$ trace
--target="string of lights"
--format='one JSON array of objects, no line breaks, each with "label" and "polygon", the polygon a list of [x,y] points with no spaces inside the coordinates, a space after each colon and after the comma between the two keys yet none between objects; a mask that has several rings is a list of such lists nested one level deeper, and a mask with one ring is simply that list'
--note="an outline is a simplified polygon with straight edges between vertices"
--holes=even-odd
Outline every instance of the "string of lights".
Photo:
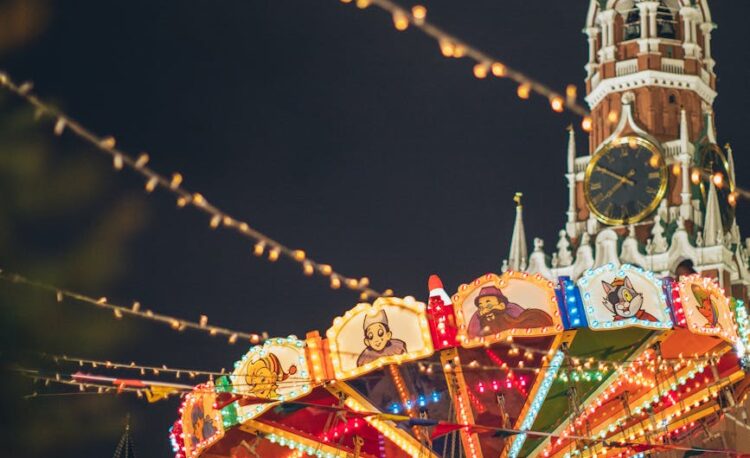
[{"label": "string of lights", "polygon": [[54,293],[58,302],[62,302],[65,298],[107,309],[112,311],[115,318],[119,319],[126,315],[167,324],[173,329],[179,331],[190,329],[201,331],[213,335],[221,335],[226,336],[229,343],[234,344],[240,339],[248,341],[253,344],[261,343],[267,337],[267,333],[259,334],[242,332],[208,324],[208,319],[207,315],[201,315],[199,323],[154,312],[148,309],[142,309],[140,302],[133,302],[131,306],[118,305],[111,302],[105,297],[96,298],[29,279],[21,275],[0,270],[0,279],[12,283],[25,285]]},{"label": "string of lights", "polygon": [[567,86],[564,96],[545,85],[499,60],[494,58],[485,52],[446,32],[427,20],[427,9],[421,5],[414,6],[410,11],[390,0],[340,0],[344,3],[355,3],[357,7],[363,9],[373,5],[391,14],[395,28],[400,31],[405,30],[411,25],[437,41],[441,52],[445,57],[454,58],[466,57],[475,61],[473,73],[476,78],[483,79],[490,75],[500,78],[508,78],[518,83],[517,94],[521,99],[528,99],[531,93],[534,92],[548,99],[552,110],[559,113],[566,109],[584,118],[583,125],[585,130],[591,130],[591,120],[588,110],[577,102],[577,89],[575,85],[571,84]]},{"label": "string of lights", "polygon": [[183,176],[175,172],[170,178],[160,174],[148,166],[149,156],[146,152],[134,157],[116,147],[116,139],[111,136],[102,137],[96,134],[60,110],[46,103],[32,93],[33,84],[28,82],[17,85],[7,73],[0,72],[0,86],[23,99],[36,109],[37,118],[50,117],[54,119],[54,133],[59,136],[67,130],[112,158],[114,170],[128,168],[146,179],[145,190],[149,193],[160,188],[174,195],[180,208],[190,206],[210,216],[210,226],[213,230],[221,227],[233,231],[254,242],[253,253],[256,257],[266,256],[271,263],[283,256],[301,265],[304,275],[309,276],[316,274],[328,278],[331,289],[339,289],[343,286],[359,292],[362,300],[394,294],[389,289],[381,293],[371,288],[369,277],[354,278],[346,276],[338,272],[329,264],[320,263],[308,257],[304,250],[291,248],[262,233],[245,222],[230,215],[212,204],[200,193],[188,191],[183,184]]},{"label": "string of lights", "polygon": [[190,369],[172,368],[165,365],[157,366],[151,366],[136,364],[135,362],[125,363],[115,362],[108,360],[99,360],[82,358],[70,357],[66,355],[60,355],[40,354],[44,357],[52,360],[56,363],[64,362],[77,364],[80,368],[88,366],[94,369],[101,368],[131,370],[138,371],[141,375],[145,375],[148,371],[154,375],[169,374],[174,375],[175,378],[180,378],[183,374],[192,379],[198,376],[205,376],[216,377],[228,374],[223,369],[221,372]]},{"label": "string of lights", "polygon": [[[697,447],[683,446],[676,444],[655,444],[651,442],[641,442],[633,440],[612,440],[600,437],[570,434],[565,434],[565,439],[585,442],[590,445],[599,444],[612,448],[639,447],[656,447],[679,451],[687,451],[740,455],[740,452],[729,450],[719,450]],[[125,392],[134,393],[140,398],[144,396],[145,389],[125,386],[113,386],[93,381],[77,381],[73,379],[65,379],[62,375],[48,376],[35,371],[29,370],[28,377],[43,381],[47,384],[57,384],[77,386],[81,393],[94,388],[97,394],[108,394]],[[564,437],[562,435],[543,431],[525,430],[473,424],[456,424],[456,426],[477,430],[492,431],[508,435],[525,434],[532,436],[554,438]],[[384,419],[400,422],[410,422],[414,418],[406,415],[394,414],[374,411],[370,412],[357,412],[357,416],[378,416]],[[293,401],[279,403],[282,405],[287,404],[329,409],[336,411],[350,411],[346,406],[324,405]],[[430,426],[440,424],[453,424],[427,418],[420,418],[415,426]],[[181,389],[175,384],[177,390],[183,392],[194,391],[196,390]],[[34,393],[29,397],[38,397],[43,395],[38,393]]]}]

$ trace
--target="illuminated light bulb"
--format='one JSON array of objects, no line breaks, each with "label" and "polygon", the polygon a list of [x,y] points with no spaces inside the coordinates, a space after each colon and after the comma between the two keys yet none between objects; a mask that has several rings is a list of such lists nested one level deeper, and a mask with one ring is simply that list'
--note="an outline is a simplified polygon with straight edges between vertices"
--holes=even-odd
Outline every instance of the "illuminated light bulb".
[{"label": "illuminated light bulb", "polygon": [[352,0],[339,0],[342,2],[340,3],[344,3],[346,4],[351,3]]},{"label": "illuminated light bulb", "polygon": [[453,57],[456,58],[460,58],[464,56],[465,54],[465,49],[464,47],[460,45],[456,45],[453,53]]},{"label": "illuminated light bulb", "polygon": [[186,206],[188,202],[188,200],[186,197],[182,196],[180,196],[177,200],[177,206],[181,208]]},{"label": "illuminated light bulb", "polygon": [[302,250],[294,250],[293,255],[294,259],[301,262],[301,261],[305,260],[306,256],[305,252]]},{"label": "illuminated light bulb", "polygon": [[210,226],[212,229],[216,229],[219,225],[221,222],[221,216],[217,214],[212,217],[210,221]]},{"label": "illuminated light bulb", "polygon": [[443,56],[447,57],[451,57],[453,56],[455,51],[455,47],[453,43],[447,40],[440,40],[439,43],[440,48],[443,55]]},{"label": "illuminated light bulb", "polygon": [[676,176],[679,176],[681,173],[681,164],[677,163],[674,163],[672,167],[672,174]]},{"label": "illuminated light bulb", "polygon": [[143,167],[148,163],[149,159],[149,155],[146,153],[141,153],[138,157],[135,163],[135,167],[137,168],[141,168]]},{"label": "illuminated light bulb", "polygon": [[192,197],[192,201],[195,205],[200,206],[204,204],[205,204],[205,200],[203,196],[199,193],[194,193]]},{"label": "illuminated light bulb", "polygon": [[117,171],[122,170],[123,166],[123,159],[122,155],[118,153],[113,156],[113,166]]},{"label": "illuminated light bulb", "polygon": [[591,131],[593,127],[593,122],[591,116],[587,116],[583,118],[581,125],[582,129],[586,132],[591,132]]},{"label": "illuminated light bulb", "polygon": [[503,77],[507,75],[507,69],[505,65],[499,62],[494,62],[491,66],[491,70],[493,75],[497,77]]},{"label": "illuminated light bulb", "polygon": [[332,275],[330,281],[330,285],[331,289],[339,289],[341,286],[341,281],[339,277],[335,275]]},{"label": "illuminated light bulb", "polygon": [[366,291],[362,291],[359,296],[359,299],[364,301],[368,299],[369,295]]},{"label": "illuminated light bulb", "polygon": [[564,108],[564,102],[562,98],[558,96],[554,96],[550,97],[550,105],[553,111],[558,112],[562,112]]},{"label": "illuminated light bulb", "polygon": [[170,182],[170,187],[171,189],[175,189],[180,186],[181,182],[182,183],[183,179],[182,175],[179,173],[174,173]]},{"label": "illuminated light bulb", "polygon": [[638,142],[636,138],[634,137],[629,137],[628,140],[628,146],[632,149],[636,149],[638,146]]},{"label": "illuminated light bulb", "polygon": [[524,99],[524,100],[529,98],[531,89],[531,85],[527,83],[522,83],[524,84],[519,85],[517,89],[517,94],[519,98]]},{"label": "illuminated light bulb", "polygon": [[274,262],[278,260],[280,253],[280,249],[277,247],[273,247],[268,253],[268,259],[269,261]]},{"label": "illuminated light bulb", "polygon": [[308,261],[303,262],[303,271],[304,275],[309,276],[313,274],[314,272],[313,264]]},{"label": "illuminated light bulb", "polygon": [[619,117],[618,113],[614,110],[609,112],[607,118],[608,122],[613,124],[617,122]]},{"label": "illuminated light bulb", "polygon": [[416,23],[422,23],[426,17],[427,13],[427,8],[421,5],[415,5],[412,9],[412,14],[413,18],[418,22]]},{"label": "illuminated light bulb", "polygon": [[107,149],[111,149],[115,147],[116,143],[115,137],[109,136],[104,138],[99,142],[99,145],[103,148]]},{"label": "illuminated light bulb", "polygon": [[370,281],[368,277],[361,277],[358,282],[358,283],[360,287],[365,287],[369,286],[370,282]]},{"label": "illuminated light bulb", "polygon": [[724,180],[724,175],[719,172],[716,173],[712,175],[712,180],[714,184],[717,188],[721,188],[723,186]]},{"label": "illuminated light bulb", "polygon": [[573,100],[574,102],[577,97],[577,87],[573,84],[569,84],[566,88],[566,96],[567,100],[572,102]]},{"label": "illuminated light bulb", "polygon": [[123,315],[121,310],[117,308],[116,307],[113,311],[115,318],[119,319],[122,318]]},{"label": "illuminated light bulb", "polygon": [[370,0],[356,0],[356,6],[361,9],[363,9],[367,8],[370,4]]},{"label": "illuminated light bulb", "polygon": [[255,256],[262,256],[265,250],[265,243],[261,241],[257,242],[254,246],[253,252]]},{"label": "illuminated light bulb", "polygon": [[398,31],[403,31],[407,29],[409,25],[409,20],[406,14],[402,11],[398,11],[393,14],[393,18],[394,26]]},{"label": "illuminated light bulb", "polygon": [[385,290],[383,294],[385,296],[392,296],[394,293],[392,289],[389,288]]},{"label": "illuminated light bulb", "polygon": [[147,182],[145,186],[145,190],[149,193],[153,192],[155,189],[158,183],[158,179],[156,176],[152,176]]},{"label": "illuminated light bulb", "polygon": [[232,344],[236,343],[238,336],[235,332],[233,335],[232,333],[228,339],[228,343]]},{"label": "illuminated light bulb", "polygon": [[201,327],[205,327],[207,325],[208,321],[208,317],[205,315],[201,315],[200,318],[199,324]]},{"label": "illuminated light bulb", "polygon": [[64,117],[59,117],[56,122],[54,128],[54,134],[58,136],[62,135],[66,126],[67,123]]},{"label": "illuminated light bulb", "polygon": [[481,79],[485,79],[488,74],[488,68],[487,64],[481,63],[477,63],[473,68],[473,73],[476,78]]},{"label": "illuminated light bulb", "polygon": [[332,266],[331,266],[327,264],[319,264],[318,266],[321,273],[326,276],[330,275],[333,271]]},{"label": "illuminated light bulb", "polygon": [[659,166],[660,162],[660,158],[658,155],[654,154],[649,159],[649,165],[654,168],[656,168]]},{"label": "illuminated light bulb", "polygon": [[177,320],[172,320],[170,323],[171,327],[174,329],[179,329],[180,325],[180,322]]},{"label": "illuminated light bulb", "polygon": [[728,203],[733,207],[735,207],[737,203],[737,193],[735,192],[731,192],[727,197]]},{"label": "illuminated light bulb", "polygon": [[141,306],[140,302],[136,301],[134,302],[133,303],[131,309],[133,312],[137,312],[139,311]]}]

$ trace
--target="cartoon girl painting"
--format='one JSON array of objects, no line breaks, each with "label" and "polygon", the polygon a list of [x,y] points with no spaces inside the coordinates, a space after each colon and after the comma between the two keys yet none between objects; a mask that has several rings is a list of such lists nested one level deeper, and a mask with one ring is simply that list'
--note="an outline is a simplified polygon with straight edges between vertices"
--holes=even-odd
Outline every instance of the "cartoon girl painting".
[{"label": "cartoon girl painting", "polygon": [[487,286],[482,288],[474,301],[477,311],[473,313],[468,326],[467,332],[470,337],[475,337],[496,334],[502,331],[514,328],[539,328],[553,325],[553,320],[544,310],[531,308],[527,309],[510,301],[500,289],[494,286]]},{"label": "cartoon girl painting", "polygon": [[249,394],[260,398],[272,400],[277,398],[281,395],[278,391],[279,386],[279,382],[286,380],[290,375],[294,375],[297,371],[297,366],[291,365],[286,373],[282,367],[279,359],[274,353],[269,353],[267,356],[263,357],[248,365],[245,377]]}]

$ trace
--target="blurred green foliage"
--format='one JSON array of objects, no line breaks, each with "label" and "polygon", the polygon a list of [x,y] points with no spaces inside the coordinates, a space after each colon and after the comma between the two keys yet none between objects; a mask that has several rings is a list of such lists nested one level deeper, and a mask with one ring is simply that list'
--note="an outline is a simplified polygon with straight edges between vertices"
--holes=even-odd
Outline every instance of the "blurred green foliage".
[{"label": "blurred green foliage", "polygon": [[[51,284],[94,295],[110,290],[127,265],[128,242],[144,224],[145,207],[141,196],[124,193],[109,185],[111,172],[101,160],[83,144],[69,137],[55,138],[48,122],[37,122],[32,109],[8,94],[0,94],[0,268]],[[0,455],[17,457],[58,456],[92,441],[111,441],[113,450],[122,431],[126,408],[115,397],[78,395],[24,399],[31,392],[77,392],[76,387],[47,387],[9,371],[15,366],[38,367],[42,362],[34,353],[41,352],[111,358],[136,338],[131,322],[117,322],[103,311],[69,301],[58,303],[53,295],[23,286],[0,281],[0,353],[5,371],[1,402]],[[1,18],[14,18],[14,28],[0,28],[0,54],[23,51],[23,46],[42,33],[48,14],[43,1],[11,1],[0,3]],[[48,362],[47,370],[76,371],[75,367],[59,368]],[[26,25],[17,23],[21,19],[29,21]]]}]

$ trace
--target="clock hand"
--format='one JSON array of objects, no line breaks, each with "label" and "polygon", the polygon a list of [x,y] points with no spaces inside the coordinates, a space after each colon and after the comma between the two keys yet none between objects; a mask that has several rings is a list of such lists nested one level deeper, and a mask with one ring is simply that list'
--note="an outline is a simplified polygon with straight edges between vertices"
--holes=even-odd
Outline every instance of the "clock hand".
[{"label": "clock hand", "polygon": [[626,177],[622,177],[610,190],[605,193],[603,198],[601,199],[603,200],[607,199],[610,197],[625,184],[627,179]]},{"label": "clock hand", "polygon": [[[632,186],[636,183],[629,178],[625,176],[623,176],[597,164],[594,169],[619,180],[625,180],[626,183]],[[628,172],[628,176],[632,176],[636,170],[632,169]]]}]

